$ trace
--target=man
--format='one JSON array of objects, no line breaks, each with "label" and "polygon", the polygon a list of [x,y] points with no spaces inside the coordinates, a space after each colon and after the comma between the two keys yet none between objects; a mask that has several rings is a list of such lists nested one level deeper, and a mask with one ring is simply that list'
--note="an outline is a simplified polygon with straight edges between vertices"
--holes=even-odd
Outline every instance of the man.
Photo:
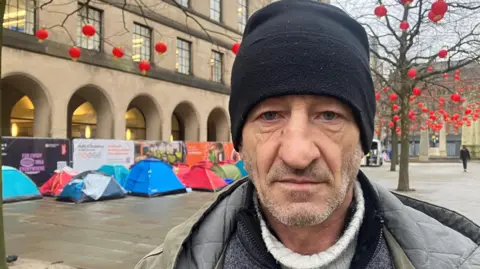
[{"label": "man", "polygon": [[461,159],[463,164],[464,172],[467,172],[467,161],[471,159],[469,151],[466,147],[467,146],[463,145],[461,150],[460,151],[460,159]]},{"label": "man", "polygon": [[269,5],[255,13],[248,21],[240,48],[232,68],[231,93],[229,108],[233,143],[245,163],[250,178],[237,181],[219,194],[189,219],[170,231],[162,246],[153,251],[138,263],[137,269],[330,269],[341,269],[480,268],[480,228],[464,217],[449,210],[392,193],[370,181],[359,169],[363,155],[369,151],[373,136],[375,109],[375,95],[369,67],[369,45],[365,30],[345,13],[332,6],[309,0],[282,0]]}]

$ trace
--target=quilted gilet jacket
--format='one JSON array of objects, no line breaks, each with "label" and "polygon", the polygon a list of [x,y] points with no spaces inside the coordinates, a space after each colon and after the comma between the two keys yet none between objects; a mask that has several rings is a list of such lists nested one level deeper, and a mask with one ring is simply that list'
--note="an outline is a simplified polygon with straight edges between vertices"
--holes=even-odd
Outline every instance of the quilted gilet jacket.
[{"label": "quilted gilet jacket", "polygon": [[[395,269],[480,269],[480,227],[465,217],[451,210],[391,192],[379,185],[368,180],[360,170],[358,177],[360,184],[371,184],[378,199],[378,210],[382,215],[384,220],[383,227],[384,234]],[[167,235],[163,244],[140,260],[134,269],[222,269],[226,247],[235,228],[236,214],[241,210],[247,198],[247,186],[251,183],[247,177],[232,184],[227,188],[219,193],[186,221],[172,229]]]}]

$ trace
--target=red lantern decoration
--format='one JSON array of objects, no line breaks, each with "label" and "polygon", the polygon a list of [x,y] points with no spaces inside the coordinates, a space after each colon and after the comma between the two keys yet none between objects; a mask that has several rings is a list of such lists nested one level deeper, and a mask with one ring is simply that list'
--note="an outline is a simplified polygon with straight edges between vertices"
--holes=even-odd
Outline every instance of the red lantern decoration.
[{"label": "red lantern decoration", "polygon": [[393,118],[393,119],[396,123],[400,118],[398,115],[394,115]]},{"label": "red lantern decoration", "polygon": [[407,74],[409,78],[413,79],[414,78],[416,77],[417,73],[416,69],[413,69],[413,68],[409,70]]},{"label": "red lantern decoration", "polygon": [[427,111],[428,113],[428,108],[424,107],[422,108],[422,112],[426,113]]},{"label": "red lantern decoration", "polygon": [[410,96],[409,99],[409,100],[411,103],[415,101],[415,100],[414,96]]},{"label": "red lantern decoration", "polygon": [[236,55],[238,52],[240,47],[240,43],[235,43],[232,47],[232,52]]},{"label": "red lantern decoration", "polygon": [[95,35],[96,31],[95,27],[94,26],[90,24],[87,24],[82,27],[82,33],[88,38],[89,38]]},{"label": "red lantern decoration", "polygon": [[402,21],[400,24],[400,28],[402,31],[406,31],[409,27],[410,26],[408,22],[406,21]]},{"label": "red lantern decoration", "polygon": [[457,81],[461,80],[460,79],[460,76],[456,74],[454,76],[454,80]]},{"label": "red lantern decoration", "polygon": [[374,9],[374,13],[378,18],[386,16],[387,12],[388,12],[385,6],[384,5],[380,5],[378,6]]},{"label": "red lantern decoration", "polygon": [[146,75],[149,70],[150,70],[151,66],[149,62],[145,60],[143,60],[139,62],[138,67],[144,76],[145,75]]},{"label": "red lantern decoration", "polygon": [[376,93],[376,99],[377,101],[380,100],[381,96],[380,93]]},{"label": "red lantern decoration", "polygon": [[444,79],[447,79],[448,77],[448,73],[444,73],[443,76]]},{"label": "red lantern decoration", "polygon": [[394,127],[394,124],[391,120],[389,123],[389,127],[392,128]]},{"label": "red lantern decoration", "polygon": [[435,2],[434,2],[431,7],[431,12],[432,12],[437,15],[442,15],[442,16],[447,12],[448,8],[448,7],[447,3],[443,0],[439,0]]},{"label": "red lantern decoration", "polygon": [[444,97],[440,97],[439,100],[440,103],[444,103],[445,99]]},{"label": "red lantern decoration", "polygon": [[423,103],[418,103],[417,107],[418,106],[420,108],[424,107],[423,106]]},{"label": "red lantern decoration", "polygon": [[81,56],[81,52],[80,48],[74,46],[69,49],[69,54],[71,57],[73,61],[77,61],[77,59]]},{"label": "red lantern decoration", "polygon": [[162,54],[166,52],[167,50],[167,45],[165,43],[161,42],[157,42],[155,46],[155,51],[156,49],[157,53],[161,55]]},{"label": "red lantern decoration", "polygon": [[412,90],[413,95],[418,96],[422,95],[421,94],[421,92],[420,88],[416,87]]},{"label": "red lantern decoration", "polygon": [[114,47],[112,50],[112,54],[114,55],[114,59],[118,59],[123,57],[124,55],[124,50],[120,47]]},{"label": "red lantern decoration", "polygon": [[412,0],[401,0],[401,4],[405,6],[409,5],[414,1]]},{"label": "red lantern decoration", "polygon": [[397,104],[393,104],[392,107],[393,110],[396,111],[398,110],[399,106]]},{"label": "red lantern decoration", "polygon": [[47,39],[49,35],[48,31],[45,29],[38,29],[36,33],[36,37],[37,37],[40,43]]},{"label": "red lantern decoration", "polygon": [[448,53],[448,50],[446,49],[442,49],[438,52],[438,56],[441,58],[443,58],[447,57]]},{"label": "red lantern decoration", "polygon": [[444,15],[436,14],[434,12],[430,11],[428,14],[428,17],[432,22],[437,23],[441,20],[443,19]]},{"label": "red lantern decoration", "polygon": [[431,66],[430,65],[427,69],[428,72],[432,72],[433,71],[433,67]]},{"label": "red lantern decoration", "polygon": [[470,109],[466,109],[465,111],[465,115],[468,115],[472,113],[472,110]]},{"label": "red lantern decoration", "polygon": [[398,95],[394,93],[393,93],[389,95],[389,99],[390,101],[394,101],[398,99]]}]

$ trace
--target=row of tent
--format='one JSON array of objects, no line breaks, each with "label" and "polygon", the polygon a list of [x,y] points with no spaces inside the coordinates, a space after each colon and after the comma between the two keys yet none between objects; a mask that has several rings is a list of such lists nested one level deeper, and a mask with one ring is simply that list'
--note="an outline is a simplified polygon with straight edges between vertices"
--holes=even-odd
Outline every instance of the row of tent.
[{"label": "row of tent", "polygon": [[3,184],[3,203],[33,199],[39,199],[45,196],[52,196],[61,201],[68,201],[77,203],[122,198],[128,195],[151,197],[188,192],[192,190],[205,191],[218,191],[239,178],[246,176],[246,172],[243,166],[243,160],[236,163],[223,163],[215,165],[208,162],[199,163],[191,167],[181,164],[173,166],[158,159],[145,159],[132,166],[130,170],[121,165],[105,165],[96,170],[84,171],[80,173],[68,167],[55,171],[51,178],[38,189],[28,176],[13,167],[2,166]]}]

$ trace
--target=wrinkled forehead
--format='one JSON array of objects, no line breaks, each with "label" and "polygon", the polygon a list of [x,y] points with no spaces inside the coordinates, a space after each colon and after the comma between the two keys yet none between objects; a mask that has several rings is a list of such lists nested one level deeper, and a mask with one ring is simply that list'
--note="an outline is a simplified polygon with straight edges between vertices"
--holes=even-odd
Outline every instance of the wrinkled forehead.
[{"label": "wrinkled forehead", "polygon": [[267,107],[280,106],[284,109],[303,108],[314,108],[331,107],[333,106],[346,112],[352,113],[351,109],[347,104],[336,98],[327,96],[313,95],[286,95],[284,96],[280,96],[267,98],[259,102],[253,107],[252,111],[253,111]]}]

